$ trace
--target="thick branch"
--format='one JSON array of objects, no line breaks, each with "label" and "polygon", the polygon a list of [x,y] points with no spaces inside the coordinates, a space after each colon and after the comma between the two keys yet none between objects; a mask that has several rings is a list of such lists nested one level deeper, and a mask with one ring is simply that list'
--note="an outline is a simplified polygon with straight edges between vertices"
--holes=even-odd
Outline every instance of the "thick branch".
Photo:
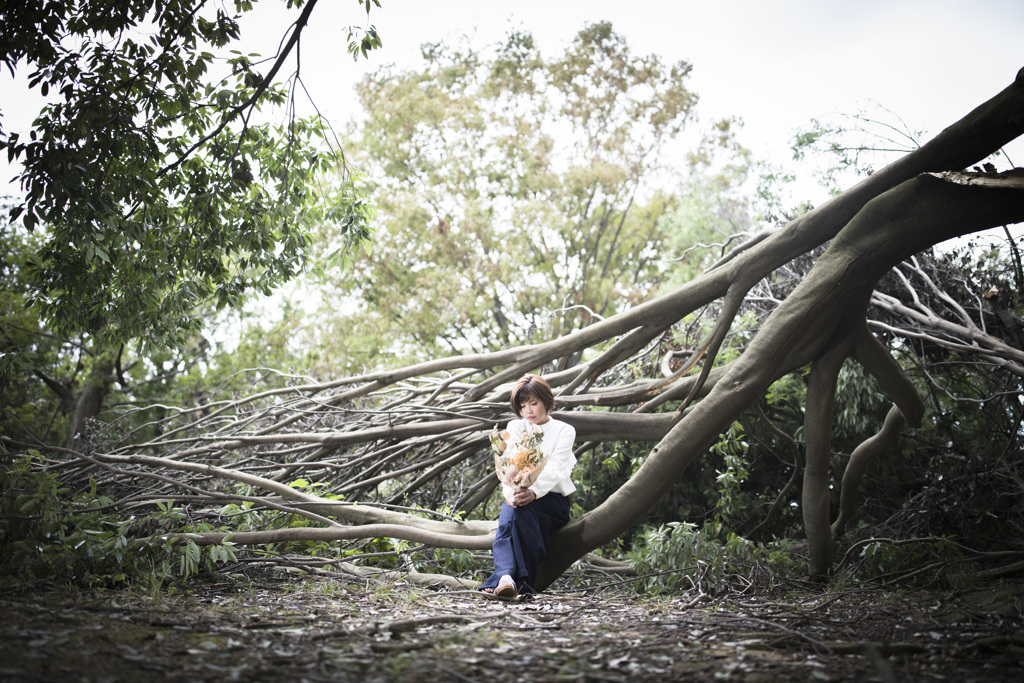
[{"label": "thick branch", "polygon": [[599,507],[563,528],[557,535],[556,549],[543,564],[538,585],[543,587],[564,571],[573,560],[615,538],[636,523],[671,487],[687,468],[774,380],[817,358],[829,340],[835,338],[847,310],[862,310],[876,282],[890,268],[925,247],[959,235],[1024,220],[1024,193],[1012,184],[998,189],[961,186],[927,174],[875,198],[840,232],[803,281],[766,321],[742,357],[733,363],[719,383],[662,440],[634,476]]},{"label": "thick branch", "polygon": [[889,411],[880,431],[857,446],[850,458],[843,475],[841,487],[840,513],[831,529],[833,534],[837,536],[844,534],[847,525],[855,518],[859,489],[865,469],[871,461],[881,453],[895,446],[901,431],[906,421],[900,409],[894,405]]},{"label": "thick branch", "polygon": [[810,558],[809,569],[812,576],[821,577],[827,576],[832,566],[832,545],[829,527],[829,492],[828,479],[831,448],[833,414],[836,384],[840,370],[849,352],[849,343],[834,346],[812,364],[808,380],[804,429],[806,437],[806,458],[801,505]]},{"label": "thick branch", "polygon": [[859,325],[853,337],[853,356],[865,369],[870,374],[878,380],[882,388],[899,407],[905,419],[913,426],[919,426],[924,413],[925,404],[910,379],[888,351],[867,329],[865,325]]},{"label": "thick branch", "polygon": [[180,541],[190,539],[198,545],[217,545],[229,542],[238,545],[260,545],[296,541],[333,541],[376,538],[381,537],[402,539],[435,547],[481,550],[490,549],[494,541],[493,530],[488,534],[461,535],[438,533],[402,524],[369,524],[344,527],[325,527],[321,528],[303,527],[251,532],[225,533],[220,532],[167,534],[136,540],[136,544],[143,545],[175,539]]}]

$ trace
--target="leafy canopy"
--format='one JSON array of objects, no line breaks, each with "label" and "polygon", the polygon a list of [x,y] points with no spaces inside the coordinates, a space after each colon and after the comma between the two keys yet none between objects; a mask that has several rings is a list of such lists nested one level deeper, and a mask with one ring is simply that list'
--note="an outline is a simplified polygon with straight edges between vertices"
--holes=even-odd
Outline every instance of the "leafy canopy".
[{"label": "leafy canopy", "polygon": [[488,50],[442,43],[424,45],[421,67],[402,71],[389,67],[367,77],[357,88],[367,118],[345,147],[356,166],[365,169],[376,195],[382,223],[373,245],[326,297],[330,329],[318,335],[341,345],[332,355],[368,359],[387,350],[407,358],[505,347],[530,340],[531,330],[557,337],[647,298],[656,289],[660,270],[658,221],[669,201],[652,188],[665,148],[691,119],[696,97],[686,86],[689,63],[666,64],[656,56],[637,54],[607,22],[585,26],[561,56],[544,57],[529,33],[513,31],[502,44]]},{"label": "leafy canopy", "polygon": [[[78,0],[3,4],[0,62],[13,72],[27,67],[29,85],[49,99],[27,134],[0,132],[0,148],[23,166],[19,179],[25,196],[11,214],[31,230],[42,229],[46,237],[28,263],[34,291],[30,299],[60,336],[85,333],[110,344],[135,338],[157,346],[181,345],[201,326],[195,311],[204,302],[237,307],[251,291],[265,293],[307,268],[310,230],[324,222],[334,225],[349,249],[368,237],[371,211],[346,171],[331,189],[319,181],[321,174],[338,166],[338,156],[324,152],[325,128],[319,120],[293,116],[293,92],[273,80],[298,42],[317,0],[289,0],[288,7],[301,9],[266,77],[257,70],[256,57],[230,48],[240,39],[238,17],[254,8],[254,2],[235,1],[232,15],[224,4],[195,0]],[[360,54],[381,44],[372,26],[357,42]],[[286,124],[265,123],[269,107],[287,107]],[[368,13],[371,0],[358,0]]]}]

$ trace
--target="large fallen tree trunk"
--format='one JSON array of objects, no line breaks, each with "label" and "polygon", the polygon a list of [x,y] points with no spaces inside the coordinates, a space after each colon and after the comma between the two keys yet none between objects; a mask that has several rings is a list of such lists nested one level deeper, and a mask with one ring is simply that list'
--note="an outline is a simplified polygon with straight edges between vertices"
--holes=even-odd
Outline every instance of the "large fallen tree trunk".
[{"label": "large fallen tree trunk", "polygon": [[911,424],[919,422],[924,406],[896,363],[866,330],[866,309],[876,282],[887,270],[931,244],[974,231],[1024,220],[1024,176],[1023,172],[975,184],[967,174],[922,175],[900,185],[869,203],[839,234],[798,288],[776,309],[743,354],[715,384],[710,393],[686,413],[652,452],[636,474],[602,505],[560,531],[541,578],[551,581],[580,555],[606,543],[633,526],[728,426],[757,401],[772,382],[797,368],[812,364],[805,429],[808,444],[803,496],[804,519],[812,556],[811,573],[825,574],[832,565],[827,480],[832,400],[839,368],[846,356],[853,356],[875,375]]}]

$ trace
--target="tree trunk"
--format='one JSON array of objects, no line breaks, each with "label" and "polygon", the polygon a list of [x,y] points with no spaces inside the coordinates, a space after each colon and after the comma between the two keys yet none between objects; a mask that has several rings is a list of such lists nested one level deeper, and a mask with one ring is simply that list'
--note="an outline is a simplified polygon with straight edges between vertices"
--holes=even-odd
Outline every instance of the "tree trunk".
[{"label": "tree trunk", "polygon": [[95,361],[87,376],[84,384],[78,393],[67,434],[67,448],[81,450],[88,439],[88,421],[98,416],[102,410],[113,381],[113,374],[114,362],[105,354]]}]

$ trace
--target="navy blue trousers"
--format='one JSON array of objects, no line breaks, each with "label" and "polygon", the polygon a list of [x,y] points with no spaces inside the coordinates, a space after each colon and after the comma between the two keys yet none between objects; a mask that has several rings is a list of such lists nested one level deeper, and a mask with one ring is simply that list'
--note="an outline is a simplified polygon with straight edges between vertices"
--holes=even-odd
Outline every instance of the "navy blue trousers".
[{"label": "navy blue trousers", "polygon": [[533,593],[539,565],[546,555],[546,546],[551,533],[565,525],[569,521],[570,503],[566,496],[556,493],[549,493],[524,506],[513,507],[503,502],[498,521],[498,527],[493,547],[494,572],[479,588],[495,588],[503,575],[510,575],[516,582],[518,591],[522,593]]}]

